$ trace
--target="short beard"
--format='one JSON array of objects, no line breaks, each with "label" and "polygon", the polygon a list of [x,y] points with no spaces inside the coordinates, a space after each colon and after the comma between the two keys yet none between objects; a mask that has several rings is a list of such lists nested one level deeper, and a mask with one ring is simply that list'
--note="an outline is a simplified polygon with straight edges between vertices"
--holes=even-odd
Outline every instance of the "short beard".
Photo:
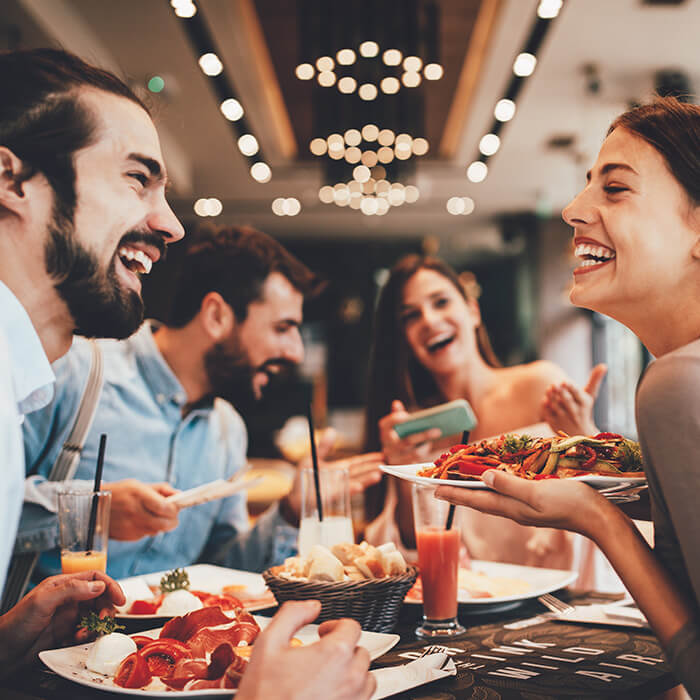
[{"label": "short beard", "polygon": [[57,203],[54,207],[44,254],[46,272],[55,280],[55,289],[66,304],[75,324],[74,333],[89,337],[124,339],[128,337],[143,323],[144,305],[139,294],[132,290],[124,290],[119,283],[116,271],[116,251],[105,273],[101,270],[97,256],[81,244],[75,237],[73,217]]},{"label": "short beard", "polygon": [[232,336],[228,341],[215,344],[204,356],[205,369],[213,395],[223,398],[237,406],[250,405],[256,401],[253,386],[254,371],[247,353],[238,339],[234,331]]}]

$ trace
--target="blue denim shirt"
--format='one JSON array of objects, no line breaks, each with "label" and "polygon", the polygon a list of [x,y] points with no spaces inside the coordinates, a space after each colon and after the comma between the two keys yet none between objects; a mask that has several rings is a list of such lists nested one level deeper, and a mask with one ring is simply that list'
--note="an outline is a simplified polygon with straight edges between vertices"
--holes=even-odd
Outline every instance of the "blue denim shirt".
[{"label": "blue denim shirt", "polygon": [[[182,417],[186,396],[182,386],[158,350],[149,321],[127,341],[99,341],[104,357],[104,385],[93,423],[85,443],[75,479],[93,482],[100,434],[108,434],[103,476],[105,482],[134,478],[147,483],[166,481],[181,491],[220,478],[229,478],[246,464],[247,433],[241,417],[230,404],[218,398],[198,406]],[[174,568],[202,561],[259,572],[296,552],[297,529],[288,525],[274,506],[249,529],[245,494],[237,494],[232,497],[180,510],[178,528],[133,542],[109,540],[107,573],[118,578]],[[48,407],[27,417],[23,427],[28,479],[25,483],[25,510],[15,551],[45,550],[56,546],[56,493],[60,485],[45,480],[70,429],[87,377],[90,364],[90,346],[84,339],[76,338],[68,354],[52,365],[57,378],[55,399]],[[60,571],[57,550],[42,555],[38,569],[43,577]]]}]

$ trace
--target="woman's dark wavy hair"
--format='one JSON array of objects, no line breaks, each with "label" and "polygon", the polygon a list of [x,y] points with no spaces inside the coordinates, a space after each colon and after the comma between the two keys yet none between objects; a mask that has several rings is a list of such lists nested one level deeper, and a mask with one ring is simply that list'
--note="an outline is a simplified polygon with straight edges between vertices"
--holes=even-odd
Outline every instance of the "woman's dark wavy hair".
[{"label": "woman's dark wavy hair", "polygon": [[0,53],[0,145],[10,149],[24,164],[19,184],[40,173],[45,176],[55,193],[57,210],[68,220],[72,220],[76,203],[75,178],[73,153],[93,143],[98,123],[94,114],[80,101],[79,88],[92,87],[130,100],[149,112],[144,104],[125,83],[110,72],[91,66],[75,55],[62,50],[44,48],[40,49]]},{"label": "woman's dark wavy hair", "polygon": [[[389,413],[393,399],[401,400],[409,410],[438,403],[443,399],[432,376],[414,357],[407,343],[400,315],[404,286],[420,269],[428,269],[438,273],[451,282],[465,300],[470,299],[456,272],[447,264],[434,257],[411,254],[400,259],[392,269],[388,280],[381,291],[375,313],[373,341],[370,358],[367,410],[365,416],[365,448],[371,450],[380,449],[378,422],[380,418]],[[477,329],[477,346],[482,357],[487,364],[494,367],[501,366],[493,351],[485,328],[482,323]]]},{"label": "woman's dark wavy hair", "polygon": [[663,156],[672,174],[683,188],[693,206],[700,206],[700,106],[680,101],[674,97],[656,97],[651,103],[636,107],[622,114],[613,122],[608,131],[608,135],[617,128],[624,128],[645,140]]}]

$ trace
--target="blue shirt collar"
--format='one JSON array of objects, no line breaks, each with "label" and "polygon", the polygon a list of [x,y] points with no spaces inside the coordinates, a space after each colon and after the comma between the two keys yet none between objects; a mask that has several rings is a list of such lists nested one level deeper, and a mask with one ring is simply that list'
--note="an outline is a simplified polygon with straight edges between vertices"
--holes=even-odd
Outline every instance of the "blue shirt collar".
[{"label": "blue shirt collar", "polygon": [[40,409],[49,403],[53,397],[55,377],[38,335],[27,312],[17,298],[5,284],[0,281],[0,331],[4,334],[9,350],[14,391],[18,409],[21,415]]},{"label": "blue shirt collar", "polygon": [[167,363],[156,344],[153,333],[162,325],[154,320],[146,320],[137,332],[127,340],[133,349],[140,373],[159,403],[171,402],[181,407],[187,403],[187,395],[182,385],[173,371]]}]

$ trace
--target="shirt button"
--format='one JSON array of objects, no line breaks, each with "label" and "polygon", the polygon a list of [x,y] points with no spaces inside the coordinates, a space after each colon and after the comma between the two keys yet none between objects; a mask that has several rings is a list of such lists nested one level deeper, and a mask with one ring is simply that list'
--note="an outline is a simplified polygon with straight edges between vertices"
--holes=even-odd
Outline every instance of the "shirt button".
[{"label": "shirt button", "polygon": [[165,402],[165,398],[164,394],[160,393],[156,395],[156,399],[159,404],[163,404]]}]

